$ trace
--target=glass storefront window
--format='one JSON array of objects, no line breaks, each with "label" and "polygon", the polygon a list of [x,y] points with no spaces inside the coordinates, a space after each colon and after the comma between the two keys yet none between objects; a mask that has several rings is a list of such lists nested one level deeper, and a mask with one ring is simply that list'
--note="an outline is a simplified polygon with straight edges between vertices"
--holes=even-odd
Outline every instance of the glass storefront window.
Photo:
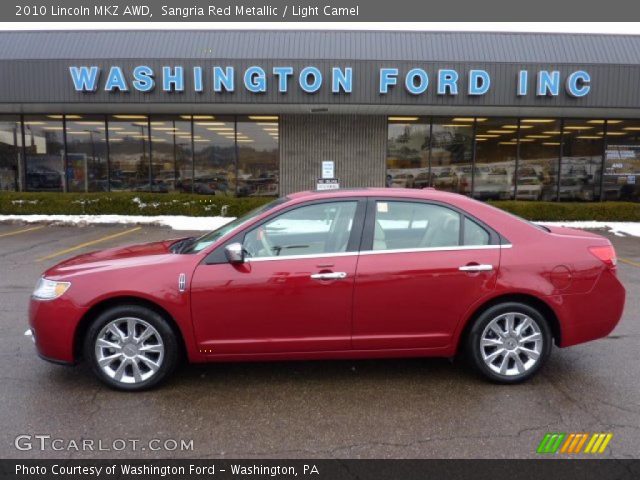
[{"label": "glass storefront window", "polygon": [[604,120],[592,119],[564,120],[562,155],[560,167],[560,181],[558,195],[559,201],[574,201],[578,200],[587,201],[599,199],[600,181],[602,158],[604,143]]},{"label": "glass storefront window", "polygon": [[62,115],[51,115],[47,116],[24,116],[24,126],[26,161],[26,189],[34,191],[63,191],[64,185],[64,143]]},{"label": "glass storefront window", "polygon": [[559,119],[539,118],[523,118],[520,122],[520,140],[519,149],[520,157],[516,174],[516,180],[517,184],[515,198],[521,200],[555,200],[557,196],[557,175],[561,141],[561,123]]},{"label": "glass storefront window", "polygon": [[0,116],[0,191],[16,191],[20,189],[20,159],[22,151],[22,138],[21,125],[19,116],[9,115],[5,116]]},{"label": "glass storefront window", "polygon": [[145,115],[123,115],[108,116],[108,128],[111,178],[110,183],[110,190],[115,191],[121,190],[128,191],[146,191],[159,192],[161,187],[151,183],[150,178],[150,162],[148,120]]},{"label": "glass storefront window", "polygon": [[108,191],[108,172],[105,116],[74,115],[66,115],[67,164],[67,184],[68,190],[73,192]]},{"label": "glass storefront window", "polygon": [[[514,195],[516,162],[518,147],[518,119],[510,118],[488,118],[487,120],[477,122],[475,140],[476,163],[474,175],[474,198],[482,200],[497,200],[512,199]],[[529,128],[525,128],[522,132],[527,132]]]},{"label": "glass storefront window", "polygon": [[[434,118],[432,124],[430,161],[431,165],[432,185],[439,189],[464,194],[471,194],[472,172],[474,117],[454,117],[452,118]],[[486,121],[486,118],[480,118],[477,122]]]},{"label": "glass storefront window", "polygon": [[209,115],[193,115],[194,179],[192,187],[194,193],[209,195],[235,195],[236,183],[236,159],[235,136],[235,122],[233,117],[225,117]]},{"label": "glass storefront window", "polygon": [[151,135],[152,183],[152,191],[161,192],[177,191],[191,193],[192,185],[192,154],[191,121],[176,117],[160,117],[152,116],[150,121]]},{"label": "glass storefront window", "polygon": [[423,188],[431,185],[429,174],[429,150],[430,122],[429,118],[413,117],[398,117],[388,117],[388,135],[386,168],[387,166],[386,187]]},{"label": "glass storefront window", "polygon": [[605,163],[602,194],[603,200],[640,201],[640,120],[608,120],[607,125]]},{"label": "glass storefront window", "polygon": [[236,126],[236,139],[238,156],[237,171],[237,196],[277,196],[279,189],[279,128],[278,117],[274,116],[257,116],[239,117]]}]

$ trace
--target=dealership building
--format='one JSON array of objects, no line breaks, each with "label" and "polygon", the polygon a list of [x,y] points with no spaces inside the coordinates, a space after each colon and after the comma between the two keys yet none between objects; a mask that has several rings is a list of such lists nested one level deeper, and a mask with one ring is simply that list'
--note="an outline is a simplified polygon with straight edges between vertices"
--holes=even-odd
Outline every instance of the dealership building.
[{"label": "dealership building", "polygon": [[623,35],[430,32],[249,31],[96,31],[0,32],[0,190],[77,192],[136,191],[197,193],[205,195],[274,196],[319,186],[436,188],[488,199],[588,201],[607,200],[640,201],[640,37]]}]

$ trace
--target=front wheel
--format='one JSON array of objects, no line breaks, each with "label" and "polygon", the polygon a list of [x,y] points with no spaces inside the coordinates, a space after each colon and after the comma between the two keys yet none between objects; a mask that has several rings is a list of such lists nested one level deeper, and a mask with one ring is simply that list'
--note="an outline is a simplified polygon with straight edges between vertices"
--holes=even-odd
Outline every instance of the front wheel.
[{"label": "front wheel", "polygon": [[467,340],[467,351],[474,366],[487,378],[497,383],[519,383],[532,377],[545,363],[550,353],[552,342],[552,335],[546,319],[539,311],[529,305],[517,302],[509,302],[496,305],[486,310],[475,320]]},{"label": "front wheel", "polygon": [[97,377],[109,386],[120,390],[135,391],[151,388],[166,378],[175,368],[178,358],[178,346],[175,334],[165,318],[153,310],[137,305],[122,305],[107,310],[101,313],[89,327],[84,344],[84,353]]}]

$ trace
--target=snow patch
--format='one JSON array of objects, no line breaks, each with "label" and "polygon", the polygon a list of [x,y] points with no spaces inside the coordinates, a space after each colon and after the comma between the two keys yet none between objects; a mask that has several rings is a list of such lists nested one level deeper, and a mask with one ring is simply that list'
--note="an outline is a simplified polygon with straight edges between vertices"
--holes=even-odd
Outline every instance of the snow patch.
[{"label": "snow patch", "polygon": [[[210,231],[218,228],[235,219],[235,217],[216,216],[208,217],[174,216],[86,215],[0,215],[0,223],[7,222],[41,223],[63,225],[117,224],[130,224],[164,226],[177,230]],[[590,221],[570,221],[550,222],[538,221],[537,224],[583,229],[602,229],[619,236],[627,235],[640,237],[640,222],[612,222]]]},{"label": "snow patch", "polygon": [[118,215],[0,215],[0,222],[12,222],[41,223],[61,225],[80,225],[103,224],[129,224],[163,226],[169,227],[175,230],[210,231],[220,227],[233,220],[236,217],[223,217],[219,216],[211,217],[169,216],[140,216]]},{"label": "snow patch", "polygon": [[640,237],[640,222],[612,222],[590,221],[570,221],[550,222],[538,221],[534,223],[545,225],[581,229],[607,229],[609,233],[611,233],[617,236],[623,236],[627,235]]}]

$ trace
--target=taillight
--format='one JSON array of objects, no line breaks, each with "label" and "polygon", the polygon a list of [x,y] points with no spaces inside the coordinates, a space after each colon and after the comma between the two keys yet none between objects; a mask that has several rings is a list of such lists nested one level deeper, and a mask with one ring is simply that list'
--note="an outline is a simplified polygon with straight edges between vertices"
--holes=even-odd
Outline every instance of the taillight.
[{"label": "taillight", "polygon": [[602,261],[606,265],[611,268],[615,268],[617,264],[617,259],[614,247],[611,245],[604,246],[595,246],[589,247],[589,252]]}]

